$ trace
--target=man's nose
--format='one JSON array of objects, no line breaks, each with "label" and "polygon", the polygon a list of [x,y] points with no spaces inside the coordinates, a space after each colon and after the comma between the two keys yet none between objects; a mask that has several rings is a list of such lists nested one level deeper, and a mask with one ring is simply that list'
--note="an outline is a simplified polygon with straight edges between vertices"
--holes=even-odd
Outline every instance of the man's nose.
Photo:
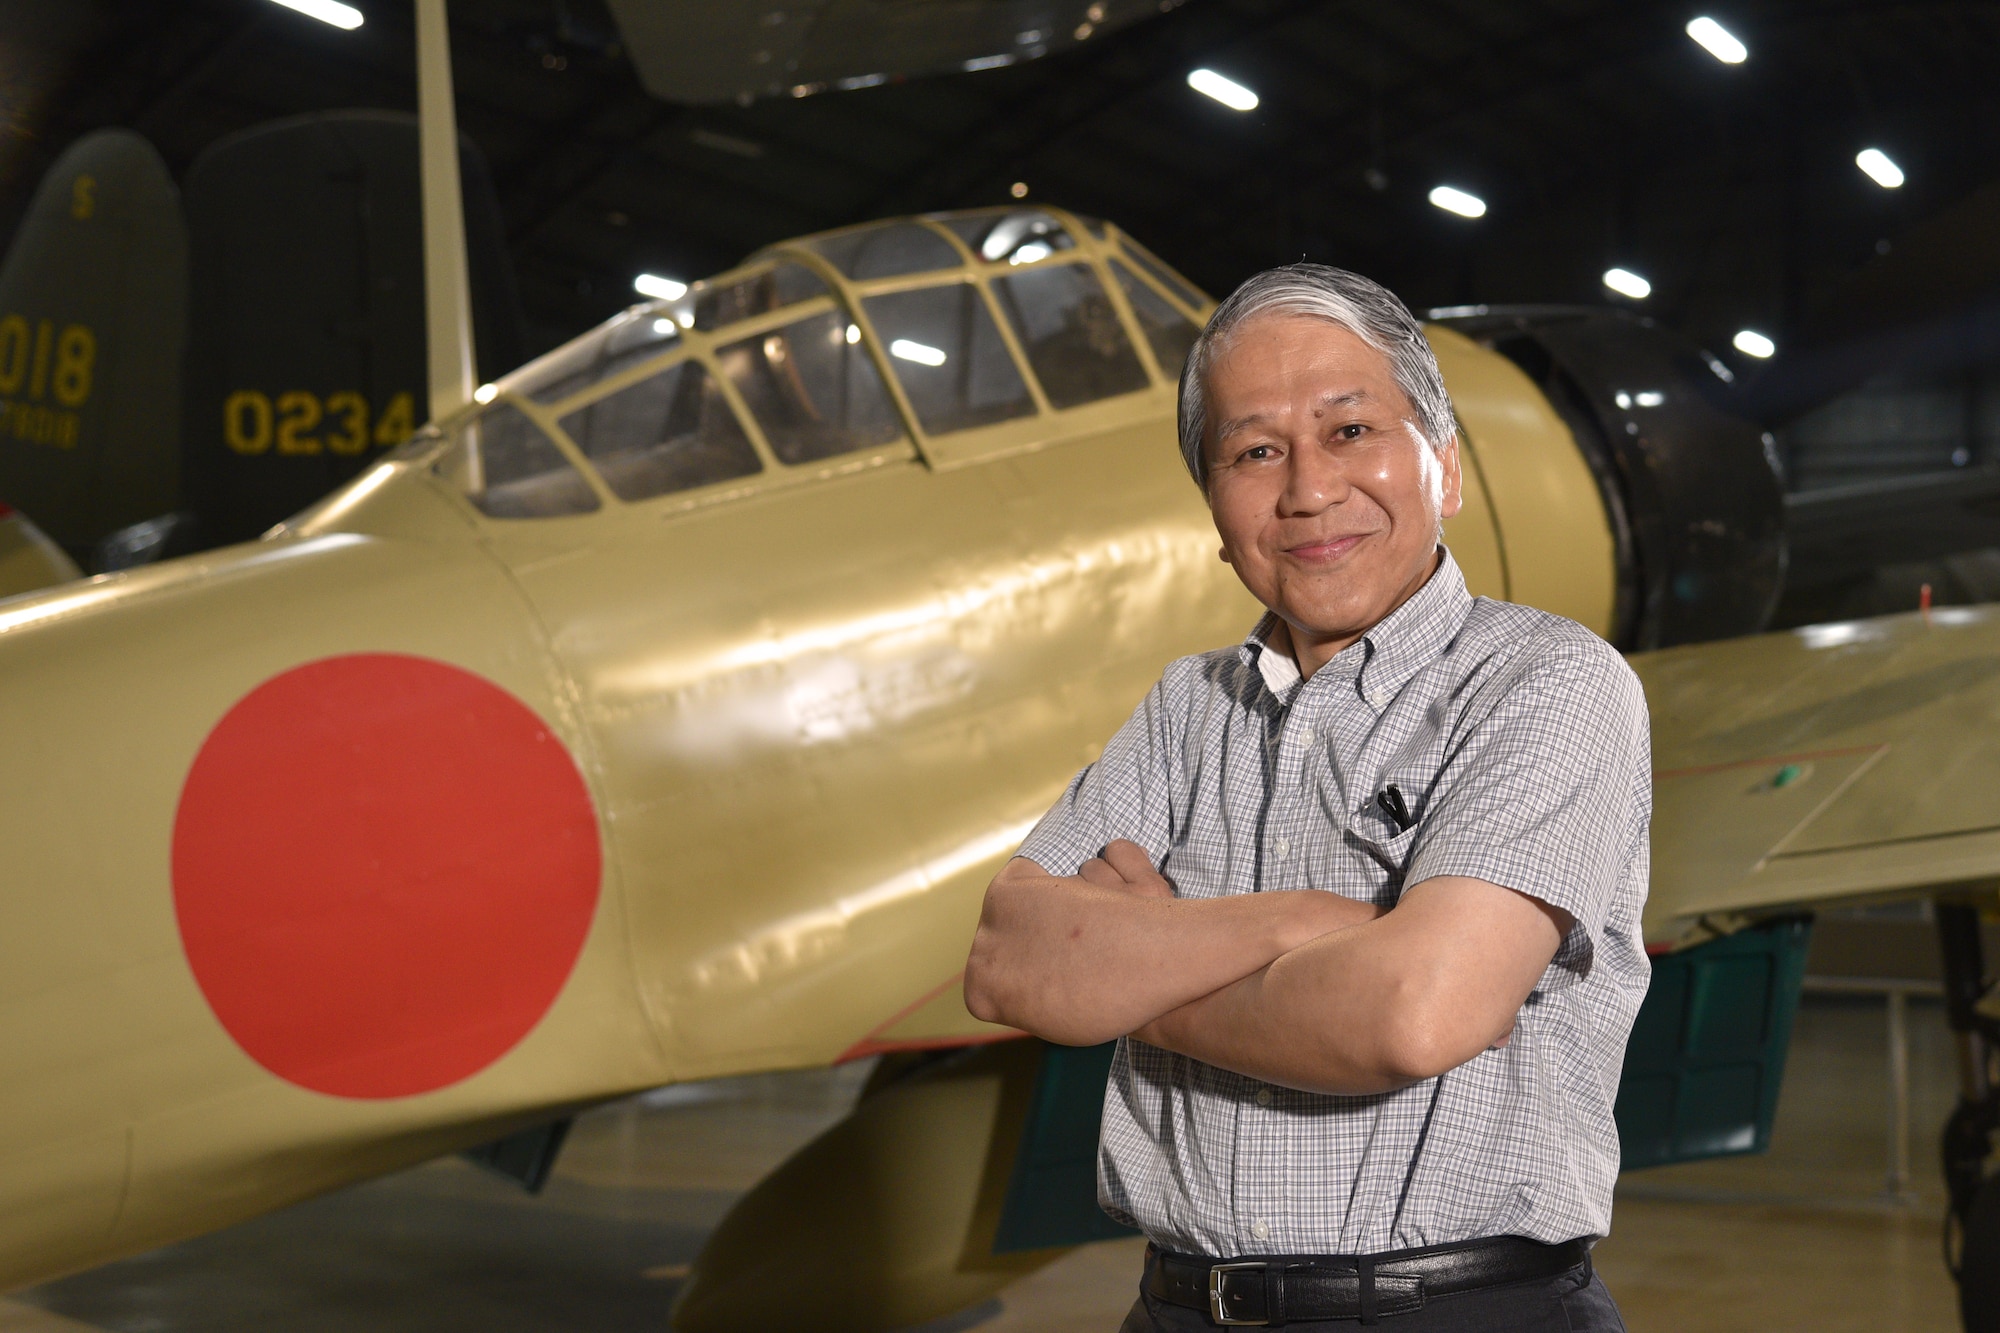
[{"label": "man's nose", "polygon": [[1316,439],[1297,440],[1290,451],[1286,485],[1280,501],[1286,514],[1312,514],[1341,503],[1347,498],[1351,488],[1342,462]]}]

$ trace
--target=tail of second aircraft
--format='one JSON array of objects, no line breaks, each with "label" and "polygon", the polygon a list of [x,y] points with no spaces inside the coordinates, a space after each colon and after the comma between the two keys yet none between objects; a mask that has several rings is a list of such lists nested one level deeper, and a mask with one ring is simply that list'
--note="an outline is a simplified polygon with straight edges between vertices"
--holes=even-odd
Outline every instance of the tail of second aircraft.
[{"label": "tail of second aircraft", "polygon": [[180,382],[188,287],[188,250],[177,190],[162,158],[146,139],[128,130],[106,128],[81,138],[60,157],[42,181],[0,270],[0,496],[23,509],[79,564],[108,531],[171,511],[178,505]]}]

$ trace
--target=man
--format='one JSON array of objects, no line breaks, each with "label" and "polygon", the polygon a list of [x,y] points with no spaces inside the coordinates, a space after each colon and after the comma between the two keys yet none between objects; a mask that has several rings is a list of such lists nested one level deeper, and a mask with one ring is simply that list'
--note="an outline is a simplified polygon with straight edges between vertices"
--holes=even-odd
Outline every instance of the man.
[{"label": "man", "polygon": [[1211,508],[1225,560],[1269,611],[1243,645],[1175,662],[1096,763],[1082,772],[991,885],[965,979],[972,1012],[1067,1045],[1120,1039],[1107,1093],[1100,1158],[1100,1202],[1152,1242],[1126,1333],[1256,1322],[1331,1329],[1353,1320],[1418,1330],[1623,1329],[1615,1306],[1590,1267],[1589,1245],[1607,1232],[1619,1152],[1612,1110],[1626,1037],[1650,975],[1639,932],[1648,859],[1649,731],[1641,687],[1616,651],[1570,620],[1468,594],[1439,526],[1460,507],[1460,462],[1451,407],[1422,329],[1391,293],[1352,273],[1304,263],[1256,275],[1219,307],[1189,357],[1181,380],[1180,448]]}]

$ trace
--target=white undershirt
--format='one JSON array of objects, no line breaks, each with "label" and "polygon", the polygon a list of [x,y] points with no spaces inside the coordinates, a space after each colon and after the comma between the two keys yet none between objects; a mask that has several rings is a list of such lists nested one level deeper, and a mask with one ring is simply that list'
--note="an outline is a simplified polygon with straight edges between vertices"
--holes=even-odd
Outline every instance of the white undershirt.
[{"label": "white undershirt", "polygon": [[1281,700],[1288,700],[1290,692],[1302,679],[1302,673],[1291,653],[1266,637],[1257,656],[1257,666],[1272,693]]}]

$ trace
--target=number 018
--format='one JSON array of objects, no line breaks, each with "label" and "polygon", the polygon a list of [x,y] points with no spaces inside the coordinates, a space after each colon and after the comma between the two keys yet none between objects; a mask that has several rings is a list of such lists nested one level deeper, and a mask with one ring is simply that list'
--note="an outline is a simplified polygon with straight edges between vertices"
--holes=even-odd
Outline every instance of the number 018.
[{"label": "number 018", "polygon": [[369,402],[359,392],[339,391],[322,397],[305,390],[285,391],[275,398],[261,391],[244,389],[228,394],[223,405],[223,437],[232,451],[245,456],[258,456],[274,450],[280,456],[310,456],[326,452],[353,457],[367,452],[371,444],[383,448],[400,444],[415,428],[412,393],[396,392],[371,426]]}]

